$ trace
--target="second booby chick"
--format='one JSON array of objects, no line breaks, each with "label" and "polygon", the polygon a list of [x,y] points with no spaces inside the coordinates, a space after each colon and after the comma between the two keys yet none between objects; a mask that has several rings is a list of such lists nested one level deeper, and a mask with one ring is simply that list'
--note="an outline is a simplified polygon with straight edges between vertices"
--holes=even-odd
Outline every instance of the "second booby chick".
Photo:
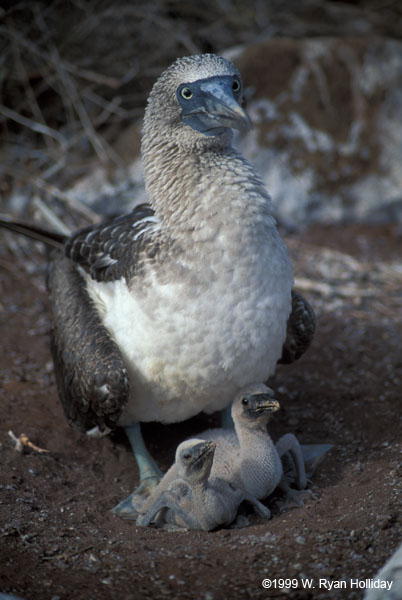
[{"label": "second booby chick", "polygon": [[260,502],[242,490],[236,489],[226,481],[218,477],[214,477],[211,472],[213,465],[216,446],[215,442],[198,439],[191,439],[183,442],[177,448],[175,462],[145,503],[137,521],[138,526],[148,526],[153,520],[160,526],[175,527],[209,531],[223,525],[229,525],[236,517],[239,505],[245,500],[249,501],[259,515],[269,519],[270,513]]},{"label": "second booby chick", "polygon": [[[182,526],[181,511],[187,505],[187,516],[186,527],[204,529],[204,526],[194,526],[194,518],[200,524],[197,514],[201,514],[208,525],[216,523],[211,529],[218,525],[227,524],[233,520],[239,504],[246,499],[253,504],[257,512],[266,518],[270,516],[269,510],[260,504],[256,505],[257,499],[264,499],[278,487],[285,492],[288,507],[291,502],[301,504],[300,492],[290,487],[284,476],[281,458],[286,452],[290,453],[294,462],[296,474],[296,485],[300,490],[306,486],[306,479],[303,459],[299,444],[294,434],[285,434],[278,442],[276,447],[267,430],[267,424],[272,413],[279,409],[279,403],[273,396],[272,390],[263,384],[254,384],[242,390],[234,399],[231,411],[235,429],[210,429],[197,435],[197,440],[190,439],[179,445],[176,454],[176,460],[149,498],[137,508],[141,515],[137,521],[139,525],[149,524],[163,507],[179,507],[180,511],[170,513],[160,513],[157,519],[158,524],[171,523]],[[193,464],[200,466],[198,452],[203,446],[199,444],[201,440],[214,446],[214,459],[206,475],[197,471],[201,479],[194,480],[195,473]],[[201,511],[198,505],[206,493],[204,489],[208,489],[210,506]],[[189,482],[190,488],[183,488],[183,481]],[[189,489],[194,485],[194,498]]]}]

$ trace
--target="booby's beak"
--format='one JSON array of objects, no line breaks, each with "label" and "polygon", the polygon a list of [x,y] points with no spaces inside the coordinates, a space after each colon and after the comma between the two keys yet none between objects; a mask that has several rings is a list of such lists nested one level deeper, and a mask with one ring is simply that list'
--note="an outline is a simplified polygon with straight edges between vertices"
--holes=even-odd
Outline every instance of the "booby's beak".
[{"label": "booby's beak", "polygon": [[261,393],[259,394],[253,394],[246,396],[243,400],[243,405],[247,411],[251,416],[256,417],[266,413],[277,412],[280,408],[279,402],[270,395],[266,393]]},{"label": "booby's beak", "polygon": [[214,454],[216,447],[216,443],[212,441],[207,441],[197,444],[192,450],[193,457],[192,464],[192,468],[202,467],[200,466],[206,461],[209,456]]},{"label": "booby's beak", "polygon": [[236,129],[241,130],[250,129],[252,125],[248,115],[239,103],[240,97],[240,86],[238,92],[233,91],[233,78],[229,76],[213,77],[180,86],[177,93],[177,97],[182,109],[181,118],[182,122],[207,136],[221,135],[228,129]]},{"label": "booby's beak", "polygon": [[204,95],[204,103],[206,110],[206,116],[212,123],[216,122],[219,126],[233,129],[246,130],[252,127],[251,122],[246,112],[234,97],[230,86],[225,82],[217,82],[211,83],[207,82],[199,86]]}]

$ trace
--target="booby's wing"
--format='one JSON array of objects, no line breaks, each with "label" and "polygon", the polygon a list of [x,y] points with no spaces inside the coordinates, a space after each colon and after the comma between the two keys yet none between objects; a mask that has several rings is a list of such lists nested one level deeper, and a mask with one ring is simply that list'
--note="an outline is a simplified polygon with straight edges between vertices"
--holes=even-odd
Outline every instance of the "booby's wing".
[{"label": "booby's wing", "polygon": [[289,364],[295,361],[303,355],[310,345],[314,336],[316,325],[316,319],[315,314],[312,308],[305,298],[299,293],[292,289],[292,304],[291,313],[288,318],[286,339],[283,346],[281,359],[277,362],[281,364]]},{"label": "booby's wing", "polygon": [[129,281],[135,273],[139,256],[146,246],[147,257],[152,258],[156,250],[156,245],[152,243],[150,237],[153,232],[158,229],[158,221],[152,208],[146,204],[142,204],[134,209],[131,213],[118,217],[107,223],[88,227],[72,235],[67,242],[64,250],[67,257],[81,266],[95,281],[111,281],[123,278]]},{"label": "booby's wing", "polygon": [[52,350],[60,399],[69,423],[85,431],[96,424],[101,431],[115,426],[129,397],[130,387],[128,376],[120,350],[103,324],[101,316],[89,296],[83,276],[77,269],[77,264],[96,281],[103,282],[124,279],[129,282],[135,274],[140,258],[145,252],[148,257],[156,250],[150,234],[157,228],[157,221],[151,208],[147,205],[141,205],[131,213],[114,219],[108,223],[90,226],[72,235],[64,246],[64,256],[59,256],[51,265],[48,280],[52,306],[53,320]]},{"label": "booby's wing", "polygon": [[151,258],[156,253],[157,245],[152,239],[152,233],[158,226],[153,210],[148,205],[144,204],[134,209],[131,213],[98,225],[92,225],[75,233],[69,239],[65,235],[49,231],[38,226],[14,221],[6,216],[0,215],[0,226],[7,229],[27,236],[59,250],[53,254],[48,273],[48,281],[52,310],[52,338],[51,343],[58,389],[63,408],[69,423],[84,431],[96,426],[102,432],[114,427],[129,397],[130,387],[127,372],[119,349],[102,322],[101,318],[87,292],[84,279],[77,269],[77,264],[82,268],[96,281],[111,281],[123,278],[130,281],[136,272],[140,256]]},{"label": "booby's wing", "polygon": [[106,329],[86,290],[82,277],[78,272],[74,263],[60,254],[50,265],[48,280],[52,310],[52,337],[51,344],[58,390],[63,409],[70,424],[84,431],[96,426],[102,431],[115,426],[129,395],[129,380],[120,351]]}]

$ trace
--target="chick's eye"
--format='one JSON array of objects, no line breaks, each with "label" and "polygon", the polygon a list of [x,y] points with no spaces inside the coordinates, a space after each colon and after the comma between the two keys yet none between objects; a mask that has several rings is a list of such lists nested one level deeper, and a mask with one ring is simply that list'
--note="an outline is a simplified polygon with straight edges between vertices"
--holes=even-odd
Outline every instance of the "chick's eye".
[{"label": "chick's eye", "polygon": [[249,403],[249,401],[247,397],[243,397],[241,401],[243,406],[247,406]]},{"label": "chick's eye", "polygon": [[183,98],[187,100],[191,98],[193,94],[191,90],[187,87],[185,87],[181,89],[180,94]]},{"label": "chick's eye", "polygon": [[238,79],[234,79],[232,84],[232,88],[233,92],[238,92],[240,89],[241,85],[239,80]]}]

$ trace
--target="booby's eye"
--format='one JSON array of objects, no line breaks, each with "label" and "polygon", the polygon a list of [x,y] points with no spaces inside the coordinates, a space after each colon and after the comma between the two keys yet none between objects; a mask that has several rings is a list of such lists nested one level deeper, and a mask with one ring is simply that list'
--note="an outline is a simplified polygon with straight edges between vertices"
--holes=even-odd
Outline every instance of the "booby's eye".
[{"label": "booby's eye", "polygon": [[232,85],[232,91],[235,92],[235,93],[240,91],[241,85],[239,80],[238,79],[234,79]]},{"label": "booby's eye", "polygon": [[183,454],[183,459],[185,460],[189,460],[191,458],[191,454],[187,453]]},{"label": "booby's eye", "polygon": [[191,99],[193,95],[192,90],[187,87],[185,87],[180,90],[180,94],[182,97],[183,98],[187,100]]}]

